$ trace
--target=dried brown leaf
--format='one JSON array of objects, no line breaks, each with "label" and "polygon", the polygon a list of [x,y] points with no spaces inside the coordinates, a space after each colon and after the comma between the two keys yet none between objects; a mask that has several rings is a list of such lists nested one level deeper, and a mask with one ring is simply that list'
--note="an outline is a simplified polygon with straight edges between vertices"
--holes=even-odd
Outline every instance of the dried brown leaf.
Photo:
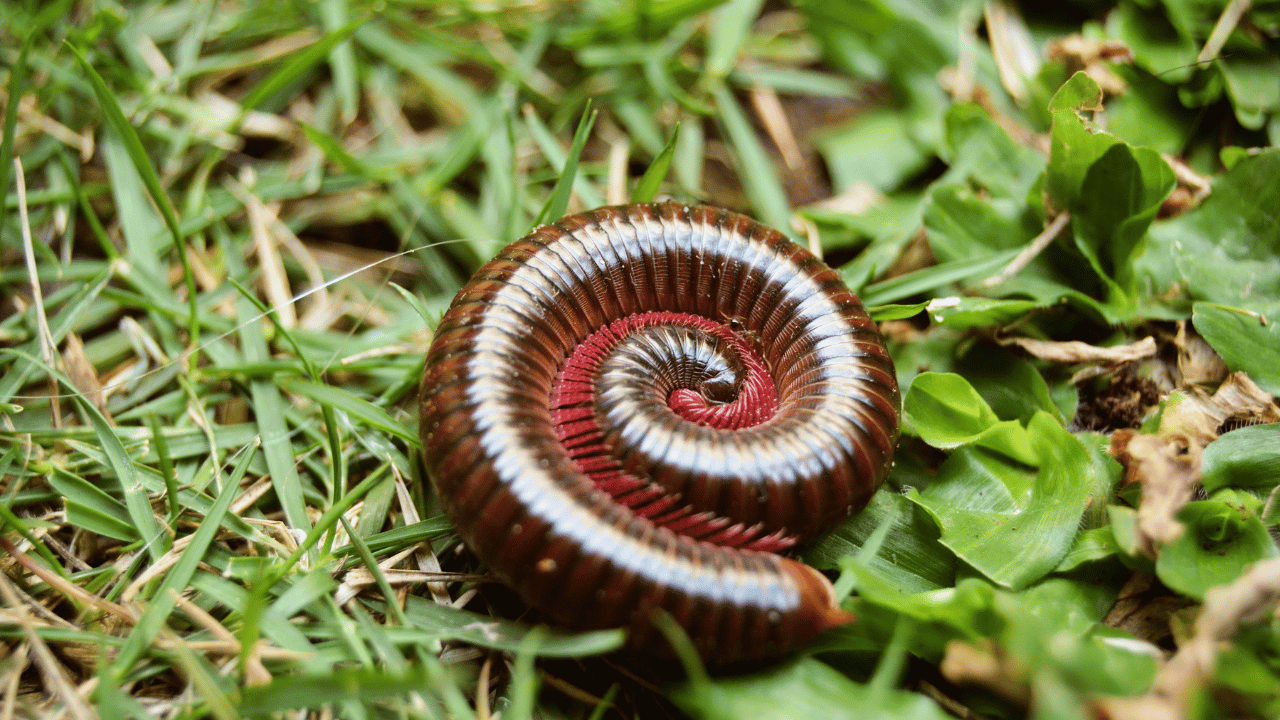
[{"label": "dried brown leaf", "polygon": [[1145,552],[1154,557],[1156,546],[1166,544],[1180,536],[1183,531],[1183,525],[1176,520],[1176,514],[1193,497],[1200,480],[1200,461],[1202,446],[1198,441],[1179,435],[1156,435],[1138,434],[1127,429],[1114,433],[1110,451],[1125,468],[1124,483],[1138,482],[1142,487],[1142,499],[1138,512],[1139,540]]},{"label": "dried brown leaf", "polygon": [[62,360],[68,378],[74,387],[107,418],[108,422],[114,424],[106,405],[106,394],[96,370],[86,353],[83,343],[75,333],[68,333],[62,354]]},{"label": "dried brown leaf", "polygon": [[1132,63],[1134,55],[1131,49],[1122,41],[1109,39],[1103,40],[1087,39],[1078,34],[1073,34],[1052,42],[1047,50],[1050,60],[1065,67],[1068,75],[1078,71],[1083,71],[1097,82],[1106,95],[1111,96],[1122,94],[1126,87],[1126,82],[1110,69],[1110,64],[1115,62]]},{"label": "dried brown leaf", "polygon": [[1226,377],[1228,370],[1224,361],[1203,338],[1193,332],[1188,334],[1186,321],[1179,321],[1174,343],[1178,351],[1177,366],[1183,383],[1188,385],[1213,384],[1219,383]]},{"label": "dried brown leaf", "polygon": [[1002,84],[1012,97],[1020,104],[1026,103],[1030,95],[1026,85],[1035,79],[1041,68],[1042,60],[1025,22],[1016,6],[1008,2],[987,2],[984,7],[984,18],[992,51]]},{"label": "dried brown leaf", "polygon": [[841,193],[811,204],[809,207],[860,216],[872,208],[886,203],[888,199],[886,195],[869,183],[860,181],[855,183]]},{"label": "dried brown leaf", "polygon": [[1179,719],[1188,717],[1188,699],[1212,677],[1219,652],[1229,646],[1230,640],[1244,626],[1261,620],[1274,613],[1280,601],[1280,557],[1256,562],[1231,584],[1210,589],[1195,625],[1194,634],[1159,671],[1149,693],[1137,698],[1104,700],[1100,704],[1107,710],[1104,716],[1116,720]]},{"label": "dried brown leaf", "polygon": [[1149,336],[1140,341],[1126,345],[1107,347],[1100,347],[1077,341],[1043,341],[1023,337],[1001,338],[998,343],[1005,346],[1013,345],[1018,347],[1037,358],[1051,362],[1063,364],[1093,363],[1107,365],[1119,365],[1154,356],[1157,348],[1154,337]]},{"label": "dried brown leaf", "polygon": [[1246,421],[1250,424],[1280,422],[1280,409],[1270,394],[1262,390],[1242,371],[1229,376],[1211,396],[1201,388],[1193,386],[1185,389],[1186,396],[1176,403],[1170,403],[1162,415],[1160,430],[1162,435],[1181,434],[1205,444],[1217,438],[1221,427],[1232,421]]},{"label": "dried brown leaf", "polygon": [[1236,372],[1227,378],[1214,393],[1213,400],[1228,414],[1228,418],[1244,418],[1266,423],[1280,422],[1280,408],[1271,395],[1260,388],[1243,372]]},{"label": "dried brown leaf", "polygon": [[1173,594],[1156,581],[1154,576],[1146,573],[1135,573],[1125,584],[1103,621],[1105,625],[1125,631],[1137,639],[1150,643],[1157,647],[1173,634],[1169,619],[1176,612],[1194,604],[1192,600],[1180,595]]},{"label": "dried brown leaf", "polygon": [[1193,439],[1203,445],[1217,438],[1217,429],[1228,415],[1212,398],[1209,394],[1197,387],[1192,387],[1185,390],[1182,398],[1166,403],[1160,422],[1160,434],[1165,435],[1178,435]]},{"label": "dried brown leaf", "polygon": [[1026,670],[1010,657],[1006,656],[993,641],[987,639],[976,645],[954,639],[947,644],[944,656],[939,668],[944,677],[958,685],[981,685],[1009,701],[1025,707],[1030,701],[1030,688],[1026,681]]}]

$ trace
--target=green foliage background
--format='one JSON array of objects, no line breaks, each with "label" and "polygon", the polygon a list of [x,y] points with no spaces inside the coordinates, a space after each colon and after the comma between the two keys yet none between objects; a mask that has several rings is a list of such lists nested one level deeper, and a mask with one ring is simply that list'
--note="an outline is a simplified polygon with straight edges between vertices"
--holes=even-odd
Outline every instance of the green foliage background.
[{"label": "green foliage background", "polygon": [[[0,220],[0,526],[0,693],[6,717],[245,717],[298,709],[350,717],[592,716],[801,717],[1273,717],[1280,709],[1280,647],[1274,613],[1279,427],[1263,410],[1280,385],[1280,3],[1173,0],[1062,3],[1050,10],[991,2],[679,0],[480,3],[64,0],[0,4],[4,101]],[[477,579],[448,562],[456,541],[419,475],[414,397],[428,331],[472,269],[538,222],[570,211],[659,195],[734,207],[819,248],[885,324],[905,397],[904,439],[892,477],[868,509],[803,554],[811,564],[838,573],[837,587],[861,621],[828,635],[801,657],[745,675],[710,676],[688,659],[685,679],[644,681],[594,657],[621,645],[619,632],[568,634],[445,604]],[[1124,377],[1159,390],[1130,424],[1136,436],[1172,443],[1176,423],[1223,378],[1193,379],[1174,359],[1188,333],[1257,386],[1263,401],[1211,430],[1270,419],[1185,448],[1196,483],[1175,514],[1182,534],[1153,542],[1140,519],[1152,482],[1123,484],[1111,425],[1081,421]],[[1159,350],[1133,362],[1053,361],[1009,346],[1008,337],[1116,347],[1154,336]],[[1175,653],[1200,642],[1218,662],[1188,670]],[[1123,621],[1124,608],[1153,619],[1146,628]],[[1230,611],[1253,593],[1257,612]]]}]

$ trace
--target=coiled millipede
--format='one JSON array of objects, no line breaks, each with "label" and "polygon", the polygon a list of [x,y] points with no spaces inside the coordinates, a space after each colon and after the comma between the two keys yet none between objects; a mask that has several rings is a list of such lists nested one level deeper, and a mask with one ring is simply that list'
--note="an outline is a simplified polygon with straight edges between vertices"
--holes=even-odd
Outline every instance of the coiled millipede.
[{"label": "coiled millipede", "polygon": [[481,268],[457,296],[436,330],[421,387],[421,439],[426,470],[463,540],[501,579],[554,622],[577,629],[627,627],[632,648],[670,653],[651,621],[655,610],[665,610],[685,629],[704,658],[716,662],[772,658],[788,653],[852,616],[838,607],[830,582],[814,569],[774,553],[817,536],[865,505],[888,472],[898,435],[900,401],[891,359],[863,304],[822,261],[777,232],[732,211],[667,203],[606,207],[537,228]]}]

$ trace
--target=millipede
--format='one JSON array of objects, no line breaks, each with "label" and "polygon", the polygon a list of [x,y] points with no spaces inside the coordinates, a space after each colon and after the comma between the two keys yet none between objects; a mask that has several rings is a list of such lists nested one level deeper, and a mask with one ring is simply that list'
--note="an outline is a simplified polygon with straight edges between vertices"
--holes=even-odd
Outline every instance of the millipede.
[{"label": "millipede", "polygon": [[776,658],[793,652],[823,632],[851,620],[823,574],[779,553],[818,536],[864,506],[889,472],[899,432],[900,397],[889,352],[862,303],[824,262],[780,233],[739,214],[713,207],[662,203],[605,207],[542,226],[505,248],[461,289],[435,331],[420,389],[420,432],[426,472],[465,544],[504,582],[554,623],[575,629],[627,628],[630,648],[653,654],[671,653],[652,618],[664,610],[685,630],[704,659],[717,663]]}]

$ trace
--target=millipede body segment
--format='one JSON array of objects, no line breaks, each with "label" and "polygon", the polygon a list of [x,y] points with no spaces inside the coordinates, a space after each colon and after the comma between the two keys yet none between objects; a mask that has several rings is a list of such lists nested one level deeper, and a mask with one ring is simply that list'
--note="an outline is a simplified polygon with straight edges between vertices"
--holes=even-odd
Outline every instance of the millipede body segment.
[{"label": "millipede body segment", "polygon": [[421,436],[426,469],[465,543],[527,602],[561,625],[577,628],[628,627],[633,648],[664,654],[667,645],[650,621],[662,609],[682,625],[706,660],[718,662],[771,658],[791,652],[822,632],[852,618],[837,606],[830,582],[813,568],[773,553],[814,538],[864,506],[889,471],[898,434],[900,400],[889,353],[863,305],[819,259],[773,230],[727,210],[666,203],[603,208],[543,226],[506,248],[462,289],[436,330],[421,388]]}]

